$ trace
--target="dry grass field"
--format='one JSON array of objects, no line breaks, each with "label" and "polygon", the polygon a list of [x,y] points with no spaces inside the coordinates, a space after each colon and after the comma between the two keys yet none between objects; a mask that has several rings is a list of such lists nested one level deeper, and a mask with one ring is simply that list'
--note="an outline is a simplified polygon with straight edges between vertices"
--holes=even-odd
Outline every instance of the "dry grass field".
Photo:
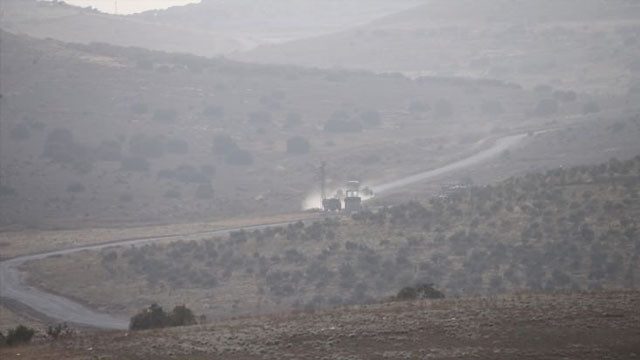
[{"label": "dry grass field", "polygon": [[0,349],[0,356],[4,359],[164,359],[324,359],[356,360],[381,359],[634,359],[640,358],[640,293],[632,291],[562,294],[522,294],[490,297],[383,303],[311,312],[287,313],[275,316],[217,321],[212,324],[152,331],[80,333],[70,338],[54,341],[39,339],[29,346]]}]

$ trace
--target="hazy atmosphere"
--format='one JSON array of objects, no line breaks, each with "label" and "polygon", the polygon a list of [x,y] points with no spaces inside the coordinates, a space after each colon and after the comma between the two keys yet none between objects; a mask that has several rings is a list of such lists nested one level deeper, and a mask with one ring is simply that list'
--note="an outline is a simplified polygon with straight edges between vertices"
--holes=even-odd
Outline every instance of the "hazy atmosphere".
[{"label": "hazy atmosphere", "polygon": [[630,359],[639,357],[640,290],[640,3],[629,0],[82,0],[59,1],[3,0],[0,4],[0,358],[59,359],[420,359],[513,358]]}]

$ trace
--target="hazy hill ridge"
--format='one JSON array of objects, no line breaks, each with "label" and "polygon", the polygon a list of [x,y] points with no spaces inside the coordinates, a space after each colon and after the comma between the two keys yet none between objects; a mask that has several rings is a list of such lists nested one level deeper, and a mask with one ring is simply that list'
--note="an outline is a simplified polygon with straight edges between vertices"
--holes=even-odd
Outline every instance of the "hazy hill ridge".
[{"label": "hazy hill ridge", "polygon": [[247,53],[236,55],[240,59],[273,63],[284,63],[327,68],[336,67],[364,69],[383,72],[401,72],[414,76],[427,75],[453,75],[503,79],[530,86],[542,84],[566,87],[587,87],[625,92],[629,89],[637,87],[639,81],[638,44],[640,33],[640,5],[634,1],[618,0],[604,2],[595,0],[580,1],[576,0],[541,1],[529,0],[456,0],[452,1],[434,0],[411,9],[344,32],[272,46],[263,46]]},{"label": "hazy hill ridge", "polygon": [[399,1],[381,0],[368,1],[360,0],[336,1],[297,0],[251,1],[221,1],[211,0],[189,5],[125,16],[109,15],[86,8],[71,6],[61,2],[48,2],[32,0],[5,0],[0,6],[2,17],[1,25],[3,29],[40,38],[51,38],[64,41],[81,43],[102,42],[122,46],[133,46],[157,50],[186,53],[211,57],[218,56],[252,48],[258,44],[278,42],[338,31],[407,8],[421,2],[417,0],[403,0]]}]

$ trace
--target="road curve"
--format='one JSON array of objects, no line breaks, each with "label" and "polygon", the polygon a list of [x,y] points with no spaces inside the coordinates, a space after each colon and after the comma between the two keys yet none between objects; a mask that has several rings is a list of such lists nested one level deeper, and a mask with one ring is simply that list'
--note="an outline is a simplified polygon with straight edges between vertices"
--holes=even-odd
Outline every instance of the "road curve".
[{"label": "road curve", "polygon": [[221,235],[240,230],[255,230],[277,226],[285,226],[295,221],[289,221],[275,223],[254,225],[214,230],[149,237],[142,237],[122,239],[101,244],[83,246],[17,257],[0,262],[0,296],[16,301],[47,317],[56,321],[66,322],[89,327],[108,329],[127,329],[129,320],[94,311],[81,304],[68,299],[25,284],[20,277],[19,266],[28,261],[39,260],[54,256],[62,256],[84,251],[93,251],[118,246],[139,246],[158,241],[202,234]]},{"label": "road curve", "polygon": [[[68,299],[25,284],[20,280],[19,266],[27,261],[38,260],[53,256],[61,256],[83,251],[94,251],[116,246],[138,246],[162,240],[173,239],[191,235],[204,234],[218,235],[240,230],[253,230],[270,227],[287,225],[294,221],[284,222],[181,234],[175,234],[153,237],[145,237],[122,239],[102,244],[77,247],[48,252],[17,257],[0,262],[0,296],[14,300],[56,321],[63,321],[84,326],[107,329],[125,329],[128,325],[128,320],[92,310],[81,304]],[[383,194],[399,188],[430,179],[457,170],[484,162],[494,157],[523,140],[528,135],[524,134],[505,136],[497,140],[492,147],[481,151],[471,156],[444,166],[383,184],[376,185],[371,187],[376,194]]]}]

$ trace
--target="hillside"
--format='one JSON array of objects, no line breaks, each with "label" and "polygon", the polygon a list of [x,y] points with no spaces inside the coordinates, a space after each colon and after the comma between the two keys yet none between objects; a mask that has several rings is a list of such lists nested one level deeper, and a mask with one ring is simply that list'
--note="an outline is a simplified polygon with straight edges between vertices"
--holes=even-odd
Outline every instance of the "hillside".
[{"label": "hillside", "polygon": [[246,40],[248,45],[252,42],[256,44],[279,42],[297,39],[340,31],[391,14],[407,9],[424,2],[424,0],[274,0],[267,2],[244,0],[227,1],[205,0],[200,3],[157,11],[150,11],[132,16],[134,18],[150,22],[178,27],[234,34]]},{"label": "hillside", "polygon": [[53,39],[76,43],[91,43],[95,42],[115,44],[121,46],[132,46],[163,51],[197,54],[203,56],[216,56],[246,48],[242,42],[233,36],[194,29],[179,28],[158,24],[154,24],[129,17],[104,14],[91,9],[71,6],[61,2],[50,2],[31,0],[4,0],[0,5],[0,26],[2,30],[43,39]]},{"label": "hillside", "polygon": [[[330,186],[338,187],[351,178],[369,182],[389,180],[443,164],[489,146],[492,140],[504,134],[566,124],[602,117],[604,122],[628,106],[619,99],[580,94],[568,102],[551,99],[556,95],[522,90],[517,86],[498,82],[445,78],[423,78],[413,81],[399,76],[380,76],[363,72],[323,71],[281,66],[263,66],[105,45],[72,45],[3,33],[0,69],[2,101],[2,223],[37,227],[156,222],[297,211],[308,194],[317,187],[317,169],[322,159],[329,161]],[[597,111],[584,113],[585,104],[597,104]]]},{"label": "hillside", "polygon": [[34,359],[62,358],[71,360],[92,358],[109,359],[272,359],[294,358],[315,359],[466,359],[470,358],[499,359],[527,358],[634,359],[640,352],[637,340],[640,321],[639,292],[592,292],[572,294],[526,295],[382,304],[259,318],[248,318],[215,322],[209,325],[151,331],[94,333],[83,333],[56,341],[39,339],[31,346],[0,349],[0,356],[9,359],[16,357]]},{"label": "hillside", "polygon": [[422,2],[418,0],[375,0],[324,1],[310,0],[279,0],[266,3],[247,1],[221,1],[211,0],[189,5],[125,16],[105,14],[89,8],[82,8],[68,5],[63,2],[51,2],[31,0],[4,0],[0,6],[0,25],[3,30],[24,34],[38,38],[48,38],[77,43],[99,42],[122,46],[132,46],[163,51],[194,54],[200,56],[213,57],[249,49],[261,44],[274,43],[335,32],[408,8]]},{"label": "hillside", "polygon": [[402,287],[420,283],[433,283],[448,296],[464,296],[528,292],[543,292],[627,289],[637,288],[640,275],[640,156],[626,161],[613,160],[601,165],[564,168],[512,178],[493,185],[448,190],[442,196],[361,213],[350,219],[329,218],[318,222],[293,224],[286,227],[233,233],[228,237],[219,237],[198,241],[186,241],[80,253],[28,263],[23,267],[31,284],[66,295],[104,311],[128,316],[149,303],[174,304],[186,303],[198,313],[213,319],[278,312],[292,308],[309,309],[375,302],[393,295]]},{"label": "hillside", "polygon": [[590,89],[620,93],[637,92],[640,85],[638,41],[640,34],[640,5],[633,1],[617,0],[604,2],[595,0],[527,1],[501,0],[457,0],[453,1],[433,0],[425,4],[354,29],[315,38],[262,47],[236,56],[240,59],[270,63],[292,64],[326,68],[353,68],[384,72],[399,72],[413,76],[430,75],[493,78],[518,83],[528,87],[547,85],[577,90]]}]

